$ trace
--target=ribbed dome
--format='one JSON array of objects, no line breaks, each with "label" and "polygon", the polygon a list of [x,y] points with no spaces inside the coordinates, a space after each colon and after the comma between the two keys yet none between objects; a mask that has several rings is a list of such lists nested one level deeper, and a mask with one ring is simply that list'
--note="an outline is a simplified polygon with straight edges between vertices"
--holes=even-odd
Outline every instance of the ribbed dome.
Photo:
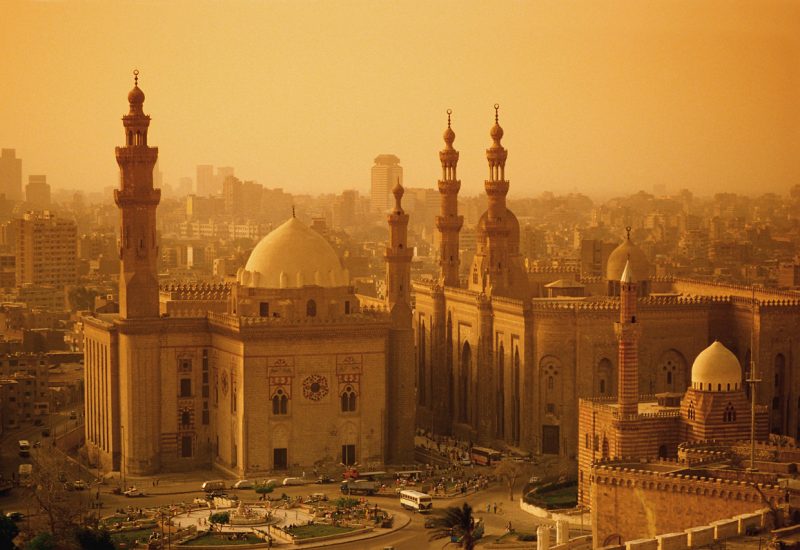
[{"label": "ribbed dome", "polygon": [[325,287],[341,287],[349,284],[349,276],[331,245],[318,233],[293,217],[264,237],[257,245],[251,254],[244,269],[237,276],[239,283],[245,286],[260,288],[297,288],[313,285]]},{"label": "ribbed dome", "polygon": [[142,105],[145,99],[145,96],[142,90],[137,85],[129,92],[128,97],[129,104]]},{"label": "ribbed dome", "polygon": [[617,248],[613,250],[609,256],[607,264],[606,279],[610,281],[620,281],[627,262],[630,262],[630,269],[636,281],[645,281],[649,279],[650,273],[650,265],[643,251],[633,243],[628,236]]},{"label": "ribbed dome", "polygon": [[738,390],[742,382],[742,369],[736,356],[717,340],[698,355],[693,364],[691,375],[693,388],[705,391],[729,391]]}]

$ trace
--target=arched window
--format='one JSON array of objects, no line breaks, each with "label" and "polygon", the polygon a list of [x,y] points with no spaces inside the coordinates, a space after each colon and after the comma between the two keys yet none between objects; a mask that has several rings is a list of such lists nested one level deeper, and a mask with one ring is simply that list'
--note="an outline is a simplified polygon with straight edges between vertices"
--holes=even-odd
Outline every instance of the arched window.
[{"label": "arched window", "polygon": [[726,406],[723,417],[724,422],[734,422],[736,419],[736,413],[735,409],[730,401]]},{"label": "arched window", "polygon": [[459,420],[462,422],[469,422],[469,406],[470,402],[469,389],[469,383],[471,379],[472,369],[471,348],[469,342],[464,342],[461,355],[461,367],[459,375],[460,388],[459,395]]},{"label": "arched window", "polygon": [[549,376],[547,380],[547,389],[549,390],[553,390],[554,388],[554,378],[553,376]]},{"label": "arched window", "polygon": [[191,415],[189,411],[184,409],[181,413],[181,426],[184,427],[189,427],[191,423]]},{"label": "arched window", "polygon": [[694,420],[695,418],[695,408],[693,402],[690,402],[688,408],[687,412],[687,416],[689,420]]},{"label": "arched window", "polygon": [[357,397],[355,392],[351,386],[347,386],[341,395],[341,412],[355,412],[356,408],[357,401]]},{"label": "arched window", "polygon": [[601,395],[605,395],[606,391],[606,383],[605,379],[600,379],[599,382],[599,392]]},{"label": "arched window", "polygon": [[602,456],[604,459],[608,459],[610,455],[609,444],[607,439],[604,435],[602,445]]},{"label": "arched window", "polygon": [[671,386],[672,384],[672,371],[668,371],[666,374],[666,380],[667,384]]},{"label": "arched window", "polygon": [[283,389],[278,389],[272,399],[272,407],[273,415],[288,415],[288,397],[285,393]]},{"label": "arched window", "polygon": [[316,302],[313,300],[308,300],[308,301],[306,305],[306,315],[309,317],[315,317],[317,312]]}]

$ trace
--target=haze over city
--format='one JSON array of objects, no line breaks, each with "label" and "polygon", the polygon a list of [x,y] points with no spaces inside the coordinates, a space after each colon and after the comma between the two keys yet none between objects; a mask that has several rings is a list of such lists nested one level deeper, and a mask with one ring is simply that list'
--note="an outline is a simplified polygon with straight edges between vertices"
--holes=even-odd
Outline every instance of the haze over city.
[{"label": "haze over city", "polygon": [[118,182],[109,144],[119,142],[119,90],[131,86],[131,70],[139,68],[150,111],[158,116],[150,141],[160,147],[160,166],[167,183],[194,174],[196,164],[235,166],[240,177],[292,192],[331,193],[344,188],[368,189],[371,160],[383,152],[399,156],[408,185],[434,188],[439,169],[435,153],[440,146],[446,108],[453,108],[463,195],[480,194],[486,173],[484,156],[496,101],[506,134],[512,197],[573,190],[601,197],[664,185],[671,192],[684,187],[702,195],[720,191],[784,193],[800,179],[800,5],[791,1],[613,2],[169,2],[24,2],[4,1],[0,33],[2,87],[0,91],[0,145],[15,148],[25,160],[25,174],[46,173],[53,188],[99,190]]}]

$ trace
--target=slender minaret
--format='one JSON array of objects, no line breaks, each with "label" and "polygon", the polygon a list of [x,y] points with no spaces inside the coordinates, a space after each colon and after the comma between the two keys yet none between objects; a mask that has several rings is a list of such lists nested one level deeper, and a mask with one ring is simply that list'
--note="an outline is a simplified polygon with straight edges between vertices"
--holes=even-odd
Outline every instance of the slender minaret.
[{"label": "slender minaret", "polygon": [[615,325],[615,330],[618,341],[618,410],[621,417],[638,414],[639,383],[638,378],[638,342],[640,335],[640,329],[637,320],[637,285],[628,260],[621,276],[620,309],[620,320]]},{"label": "slender minaret", "polygon": [[395,198],[395,205],[388,215],[387,219],[390,231],[390,239],[384,255],[387,272],[386,282],[387,302],[390,310],[398,301],[410,306],[410,268],[413,252],[408,246],[407,239],[407,230],[409,217],[402,208],[401,201],[404,193],[404,189],[398,180],[392,191]]},{"label": "slender minaret", "polygon": [[153,169],[158,157],[158,148],[147,146],[147,133],[151,118],[143,112],[144,93],[138,86],[138,71],[134,71],[135,85],[128,95],[129,113],[122,118],[125,131],[125,146],[116,148],[116,157],[120,170],[120,188],[114,192],[115,200],[120,210],[120,250],[121,268],[119,280],[120,317],[124,319],[151,318],[159,316],[159,301],[157,271],[158,249],[156,239],[156,208],[160,201],[160,189],[153,189]]},{"label": "slender minaret", "polygon": [[447,109],[448,125],[444,133],[445,148],[440,151],[439,155],[442,166],[442,177],[438,182],[438,186],[441,197],[441,208],[440,215],[436,219],[436,226],[440,233],[440,255],[439,259],[440,273],[440,285],[453,287],[459,286],[459,233],[463,223],[463,216],[458,216],[458,193],[460,189],[461,183],[457,178],[457,165],[459,157],[459,152],[453,148],[455,134],[451,127],[451,118],[452,110]]},{"label": "slender minaret", "polygon": [[387,462],[394,464],[406,464],[414,461],[414,431],[416,423],[414,335],[412,327],[412,314],[410,296],[410,269],[412,254],[407,242],[407,229],[409,217],[403,210],[401,203],[404,190],[399,180],[392,191],[396,204],[388,216],[390,239],[384,255],[387,268],[386,284],[387,288],[386,302],[391,316],[391,327],[389,333],[389,341],[386,397],[387,401]]},{"label": "slender minaret", "polygon": [[116,156],[121,175],[120,188],[115,191],[115,199],[120,211],[120,255],[121,261],[119,282],[120,318],[117,323],[119,356],[119,428],[121,468],[126,475],[149,475],[161,469],[161,418],[162,404],[161,333],[157,271],[156,209],[160,199],[160,189],[153,189],[153,169],[157,159],[158,149],[147,145],[147,135],[150,119],[143,111],[144,94],[138,86],[138,71],[134,71],[135,85],[128,95],[129,113],[122,118],[126,136],[125,146],[116,148]]},{"label": "slender minaret", "polygon": [[499,105],[495,103],[495,123],[490,132],[493,143],[486,153],[489,169],[489,178],[485,182],[485,189],[488,200],[486,231],[488,247],[488,261],[484,268],[489,275],[489,282],[494,286],[502,287],[504,282],[503,271],[508,269],[508,235],[506,198],[509,188],[509,181],[505,179],[504,169],[508,153],[501,143],[504,132],[499,123]]}]

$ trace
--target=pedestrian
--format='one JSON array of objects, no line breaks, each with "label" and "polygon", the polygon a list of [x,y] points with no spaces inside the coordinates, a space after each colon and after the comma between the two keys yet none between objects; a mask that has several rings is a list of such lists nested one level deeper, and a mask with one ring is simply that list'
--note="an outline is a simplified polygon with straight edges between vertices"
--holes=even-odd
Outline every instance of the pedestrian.
[{"label": "pedestrian", "polygon": [[498,513],[497,512],[497,505],[496,501],[493,505],[494,514]]},{"label": "pedestrian", "polygon": [[488,503],[487,501],[486,509],[486,513],[489,514],[491,511],[491,503]]}]

